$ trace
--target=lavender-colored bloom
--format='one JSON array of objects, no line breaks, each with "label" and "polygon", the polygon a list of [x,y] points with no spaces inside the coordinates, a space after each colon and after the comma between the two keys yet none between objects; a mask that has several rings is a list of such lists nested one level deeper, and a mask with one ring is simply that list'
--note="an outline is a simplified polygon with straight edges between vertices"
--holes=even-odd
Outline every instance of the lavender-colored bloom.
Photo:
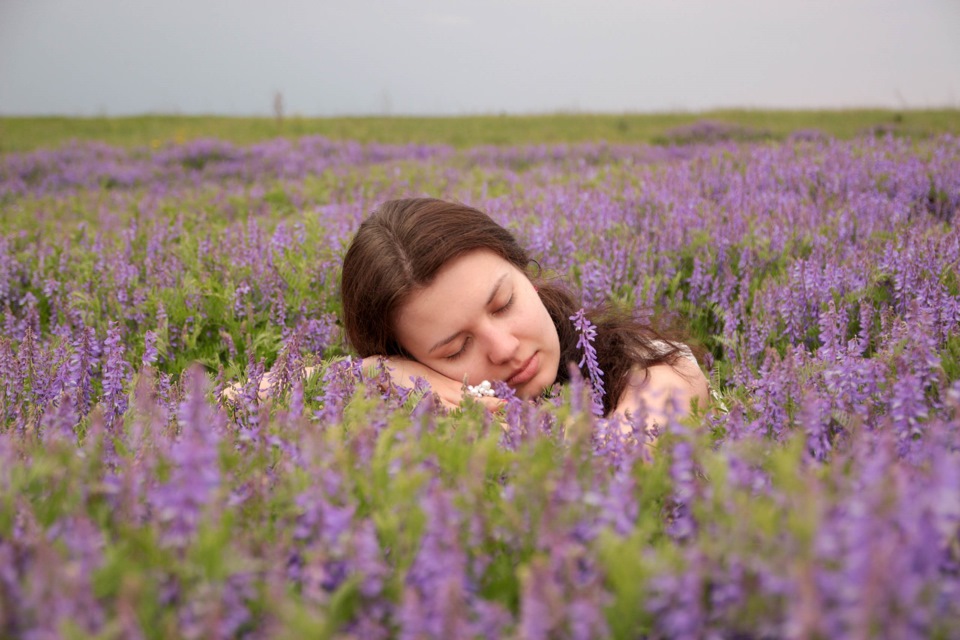
[{"label": "lavender-colored bloom", "polygon": [[222,415],[207,401],[208,383],[202,370],[196,368],[187,373],[187,394],[179,409],[178,418],[180,433],[178,439],[170,446],[169,456],[172,467],[169,480],[153,488],[150,493],[150,501],[161,524],[165,543],[175,547],[187,544],[200,524],[206,508],[214,501],[221,484],[221,474],[219,464],[219,446]]},{"label": "lavender-colored bloom", "polygon": [[702,579],[695,560],[677,574],[665,574],[653,579],[652,593],[646,604],[647,609],[655,616],[656,630],[664,637],[682,639],[701,638],[704,634],[704,613],[701,601]]},{"label": "lavender-colored bloom", "polygon": [[310,318],[301,324],[299,331],[301,336],[302,348],[308,352],[319,356],[323,354],[326,348],[335,343],[339,336],[339,330],[336,323],[336,318],[331,314],[326,314],[319,318]]},{"label": "lavender-colored bloom", "polygon": [[532,640],[545,640],[550,637],[553,630],[558,625],[557,612],[562,602],[562,592],[553,584],[548,565],[544,562],[536,562],[529,569],[524,585],[520,618],[520,629],[522,637]]},{"label": "lavender-colored bloom", "polygon": [[829,403],[819,395],[809,392],[802,401],[802,409],[800,415],[800,422],[807,434],[807,447],[812,458],[820,462],[825,461],[832,448],[831,431],[831,417],[829,411]]},{"label": "lavender-colored bloom", "polygon": [[340,507],[330,503],[315,492],[301,494],[297,499],[297,504],[302,512],[293,531],[294,537],[305,541],[320,540],[326,545],[336,549],[345,543],[343,538],[349,530],[355,511],[354,507],[349,505]]},{"label": "lavender-colored bloom", "polygon": [[519,624],[521,637],[530,638],[570,637],[584,640],[597,637],[606,637],[609,633],[603,611],[608,599],[594,566],[582,542],[576,540],[575,530],[567,530],[546,520],[542,524],[544,531],[541,546],[543,554],[533,558],[521,575],[521,607]]},{"label": "lavender-colored bloom", "polygon": [[74,582],[67,587],[73,591],[73,597],[62,604],[74,609],[63,617],[72,620],[88,632],[94,633],[103,628],[105,613],[96,598],[91,578],[100,567],[103,561],[104,537],[95,524],[85,517],[76,517],[67,522],[61,521],[48,532],[48,537],[60,536],[65,544],[68,554],[67,563],[75,566],[75,572],[66,572],[66,576],[74,575]]},{"label": "lavender-colored bloom", "polygon": [[365,598],[373,598],[380,596],[383,591],[386,580],[389,576],[389,566],[384,562],[383,553],[380,546],[373,523],[367,520],[362,522],[352,536],[351,541],[356,572],[361,576],[360,591]]},{"label": "lavender-colored bloom", "polygon": [[13,635],[23,633],[26,625],[24,613],[29,609],[26,605],[27,595],[23,592],[18,567],[21,563],[18,551],[19,546],[10,541],[0,539],[0,591],[3,595],[5,605],[4,609],[0,614],[0,628],[7,634]]},{"label": "lavender-colored bloom", "polygon": [[603,379],[603,373],[598,364],[596,351],[593,343],[596,337],[596,328],[585,315],[585,311],[581,308],[577,313],[570,317],[575,329],[578,333],[578,340],[577,347],[582,350],[583,354],[577,365],[581,370],[585,367],[593,389],[593,411],[596,416],[603,416],[603,400],[605,393]]},{"label": "lavender-colored bloom", "polygon": [[304,392],[302,379],[296,379],[293,383],[290,395],[288,413],[289,416],[294,419],[302,417],[304,413]]},{"label": "lavender-colored bloom", "polygon": [[300,351],[301,347],[300,332],[294,331],[284,340],[276,362],[271,371],[271,383],[270,394],[279,395],[289,390],[293,381],[301,378],[304,366]]},{"label": "lavender-colored bloom", "polygon": [[612,281],[610,274],[603,264],[597,261],[589,261],[582,266],[581,283],[583,290],[583,302],[586,307],[596,307],[604,303],[611,289]]},{"label": "lavender-colored bloom", "polygon": [[632,531],[639,515],[635,492],[636,488],[632,476],[623,468],[611,478],[605,495],[602,500],[599,521],[610,526],[618,535],[627,536]]},{"label": "lavender-colored bloom", "polygon": [[516,396],[515,390],[502,381],[493,381],[493,389],[496,397],[504,400],[504,407],[502,413],[505,427],[502,432],[500,443],[505,449],[514,450],[530,435],[523,420],[526,403]]},{"label": "lavender-colored bloom", "polygon": [[929,411],[922,382],[919,376],[905,371],[900,373],[898,382],[895,386],[889,401],[889,407],[892,424],[902,442],[901,451],[905,451],[906,441],[922,435],[921,421],[927,418]]},{"label": "lavender-colored bloom", "polygon": [[696,477],[696,468],[692,457],[693,452],[691,443],[685,439],[680,439],[675,442],[671,452],[670,476],[674,487],[673,493],[675,502],[670,513],[669,533],[676,539],[680,541],[687,540],[696,533],[696,524],[690,512],[690,503],[697,496]]},{"label": "lavender-colored bloom", "polygon": [[179,633],[182,637],[194,639],[209,638],[235,638],[252,617],[246,603],[255,596],[249,574],[234,574],[220,584],[205,584],[191,593],[189,598],[179,610],[178,623]]},{"label": "lavender-colored bloom", "polygon": [[157,361],[158,353],[156,342],[157,342],[157,334],[153,331],[147,331],[144,335],[144,354],[142,358],[142,365],[152,365]]},{"label": "lavender-colored bloom", "polygon": [[323,376],[323,385],[324,391],[321,400],[322,408],[314,415],[322,424],[335,424],[342,416],[343,406],[355,390],[357,381],[361,379],[359,369],[361,365],[361,361],[348,358],[330,364]]},{"label": "lavender-colored bloom", "polygon": [[400,637],[405,638],[425,637],[432,638],[468,637],[473,635],[471,618],[467,596],[471,588],[468,572],[467,556],[460,543],[460,515],[452,503],[450,496],[443,490],[436,486],[429,488],[422,503],[427,515],[427,525],[414,562],[407,575],[400,615],[401,624]]},{"label": "lavender-colored bloom", "polygon": [[129,365],[124,358],[125,350],[122,341],[122,336],[116,323],[111,322],[108,328],[107,337],[104,343],[104,364],[102,380],[103,384],[103,404],[107,416],[108,426],[112,428],[116,424],[127,409],[127,400],[124,390],[124,382],[126,382]]},{"label": "lavender-colored bloom", "polygon": [[3,417],[5,423],[16,415],[18,390],[23,387],[19,383],[19,368],[16,362],[16,357],[10,344],[7,340],[0,339],[0,378],[3,382],[2,392],[4,400],[3,405]]}]

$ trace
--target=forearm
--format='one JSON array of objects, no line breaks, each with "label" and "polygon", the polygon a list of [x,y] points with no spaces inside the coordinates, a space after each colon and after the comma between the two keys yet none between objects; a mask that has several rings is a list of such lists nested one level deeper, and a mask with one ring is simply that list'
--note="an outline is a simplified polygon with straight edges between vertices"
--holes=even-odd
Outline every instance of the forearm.
[{"label": "forearm", "polygon": [[[245,385],[239,381],[225,387],[220,394],[221,399],[226,401],[235,402],[244,392]],[[274,378],[271,372],[264,373],[259,382],[257,395],[261,400],[267,397],[274,384]]]},{"label": "forearm", "polygon": [[[451,379],[419,362],[405,358],[395,357],[370,356],[362,360],[362,371],[367,375],[371,374],[378,375],[381,367],[389,374],[391,383],[396,386],[406,388],[413,388],[418,379],[422,379],[438,397],[442,405],[448,409],[458,408],[463,400],[464,390],[464,382]],[[494,410],[503,404],[498,398],[488,397],[477,399],[490,410]]]},{"label": "forearm", "polygon": [[[390,382],[393,386],[408,389],[413,388],[419,379],[428,384],[432,392],[436,394],[442,405],[449,409],[459,407],[463,399],[464,386],[462,381],[453,380],[416,361],[398,357],[368,356],[361,361],[362,375],[370,377],[378,377],[384,370],[389,376]],[[261,378],[258,388],[258,396],[262,399],[269,395],[275,384],[274,372],[267,372]],[[238,382],[228,386],[221,393],[222,399],[235,402],[244,391],[244,385]],[[502,400],[492,397],[486,397],[477,399],[489,409],[494,410],[502,406]],[[309,377],[317,367],[306,367],[302,373],[304,378]]]}]

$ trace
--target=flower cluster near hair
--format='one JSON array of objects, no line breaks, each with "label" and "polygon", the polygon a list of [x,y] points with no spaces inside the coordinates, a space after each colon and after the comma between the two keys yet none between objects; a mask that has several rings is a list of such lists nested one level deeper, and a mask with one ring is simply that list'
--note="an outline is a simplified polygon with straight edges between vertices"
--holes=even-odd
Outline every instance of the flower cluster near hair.
[{"label": "flower cluster near hair", "polygon": [[588,377],[591,383],[592,393],[592,408],[594,415],[603,416],[603,401],[605,393],[602,370],[598,364],[596,350],[593,344],[596,337],[596,328],[586,316],[583,307],[578,312],[570,317],[578,334],[577,348],[582,350],[582,356],[577,366],[582,370],[586,364]]}]

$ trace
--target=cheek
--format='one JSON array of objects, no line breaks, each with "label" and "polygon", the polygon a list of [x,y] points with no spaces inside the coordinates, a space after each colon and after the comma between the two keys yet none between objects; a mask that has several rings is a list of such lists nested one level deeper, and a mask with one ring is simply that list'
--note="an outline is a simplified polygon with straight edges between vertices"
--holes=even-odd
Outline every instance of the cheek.
[{"label": "cheek", "polygon": [[442,360],[433,364],[433,368],[448,378],[460,382],[466,377],[471,384],[475,384],[484,379],[489,379],[490,375],[486,370],[481,359],[474,353],[462,357],[455,361],[450,361]]},{"label": "cheek", "polygon": [[559,344],[556,328],[550,315],[544,305],[540,302],[538,303],[539,321],[539,327],[544,336],[549,336],[549,342],[552,344]]},{"label": "cheek", "polygon": [[555,367],[555,373],[560,364],[560,348],[559,336],[555,325],[548,312],[544,308],[543,331],[544,339],[547,349],[551,356],[553,362],[552,366]]}]

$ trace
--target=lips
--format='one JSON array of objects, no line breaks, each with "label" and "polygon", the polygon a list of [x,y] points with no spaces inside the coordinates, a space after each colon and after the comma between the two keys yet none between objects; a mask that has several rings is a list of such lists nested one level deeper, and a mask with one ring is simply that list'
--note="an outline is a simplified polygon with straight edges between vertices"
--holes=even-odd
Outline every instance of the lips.
[{"label": "lips", "polygon": [[524,384],[532,379],[537,373],[539,369],[539,358],[537,353],[534,353],[528,360],[510,375],[506,382],[510,387],[516,387]]}]

